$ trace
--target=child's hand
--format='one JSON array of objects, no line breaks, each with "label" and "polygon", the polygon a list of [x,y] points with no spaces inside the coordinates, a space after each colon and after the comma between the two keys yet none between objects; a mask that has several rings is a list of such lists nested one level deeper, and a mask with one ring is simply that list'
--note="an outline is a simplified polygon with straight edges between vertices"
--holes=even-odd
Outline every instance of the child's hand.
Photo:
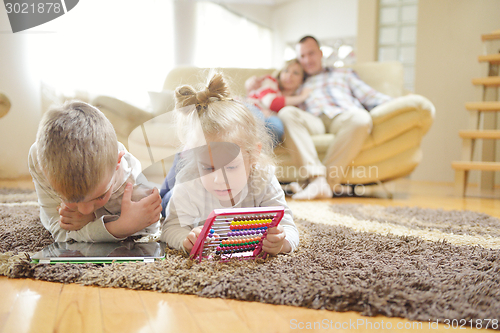
[{"label": "child's hand", "polygon": [[258,76],[253,76],[248,79],[247,79],[245,83],[245,87],[247,92],[247,94],[252,91],[255,90],[256,90],[261,87],[262,82],[265,78],[265,76],[257,77]]},{"label": "child's hand", "polygon": [[303,88],[300,94],[291,96],[285,96],[285,105],[295,105],[295,106],[299,105],[305,101],[306,101],[312,91],[310,88]]},{"label": "child's hand", "polygon": [[190,252],[192,248],[193,248],[196,241],[203,228],[204,227],[200,226],[192,229],[186,238],[184,239],[183,244],[183,245],[187,252]]},{"label": "child's hand", "polygon": [[303,89],[300,95],[301,96],[305,99],[303,100],[307,99],[312,91],[310,88],[303,88]]},{"label": "child's hand", "polygon": [[262,108],[262,112],[265,118],[268,118],[274,115],[276,115],[276,113],[267,108],[263,107],[265,108]]},{"label": "child's hand", "polygon": [[121,210],[121,214],[118,220],[106,223],[105,226],[111,234],[118,238],[125,238],[155,223],[160,219],[160,214],[162,209],[161,204],[161,198],[157,189],[153,188],[153,193],[137,202],[131,200],[132,196],[133,186],[131,183],[127,183],[122,199]]},{"label": "child's hand", "polygon": [[59,224],[61,228],[65,230],[72,231],[79,230],[89,223],[95,220],[95,215],[93,212],[87,215],[81,214],[77,209],[73,210],[63,203],[62,202],[58,209],[60,217]]},{"label": "child's hand", "polygon": [[280,224],[276,227],[268,229],[266,237],[263,241],[263,245],[262,249],[269,254],[274,255],[281,253],[286,253],[291,251],[291,247],[288,241],[285,239],[286,235],[284,228]]}]

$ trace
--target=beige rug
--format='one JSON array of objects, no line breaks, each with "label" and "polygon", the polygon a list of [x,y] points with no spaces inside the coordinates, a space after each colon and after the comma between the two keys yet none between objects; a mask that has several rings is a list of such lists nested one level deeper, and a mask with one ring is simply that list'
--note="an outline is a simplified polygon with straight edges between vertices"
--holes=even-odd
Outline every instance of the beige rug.
[{"label": "beige rug", "polygon": [[211,262],[194,263],[176,251],[168,250],[166,260],[150,263],[136,263],[100,265],[84,264],[31,265],[26,258],[25,252],[31,253],[52,242],[51,236],[40,225],[34,193],[0,190],[0,241],[0,274],[15,278],[29,277],[42,280],[108,287],[119,287],[191,294],[207,297],[228,298],[340,311],[354,310],[368,316],[381,315],[403,317],[414,320],[470,319],[500,318],[500,221],[488,215],[465,211],[448,211],[416,208],[340,204],[335,205],[319,202],[291,202],[291,207],[301,234],[300,248],[292,255],[281,255],[257,262],[235,261],[227,263]]}]

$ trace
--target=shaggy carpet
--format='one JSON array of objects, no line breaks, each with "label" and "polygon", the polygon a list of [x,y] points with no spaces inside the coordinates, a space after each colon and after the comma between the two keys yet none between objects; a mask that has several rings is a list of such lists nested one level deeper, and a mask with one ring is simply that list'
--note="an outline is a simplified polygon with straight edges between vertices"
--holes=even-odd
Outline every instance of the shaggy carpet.
[{"label": "shaggy carpet", "polygon": [[333,205],[322,202],[290,202],[301,236],[300,246],[293,254],[281,255],[258,261],[204,262],[193,262],[177,251],[167,250],[166,259],[152,263],[74,264],[29,264],[28,255],[51,243],[53,238],[42,227],[38,217],[39,211],[35,195],[29,191],[0,190],[0,274],[13,278],[26,277],[50,281],[107,287],[120,287],[199,295],[203,297],[216,297],[339,311],[357,311],[366,316],[382,315],[425,321],[431,320],[460,319],[470,320],[500,317],[500,220],[487,215],[466,211],[449,211],[415,208],[341,204]]}]

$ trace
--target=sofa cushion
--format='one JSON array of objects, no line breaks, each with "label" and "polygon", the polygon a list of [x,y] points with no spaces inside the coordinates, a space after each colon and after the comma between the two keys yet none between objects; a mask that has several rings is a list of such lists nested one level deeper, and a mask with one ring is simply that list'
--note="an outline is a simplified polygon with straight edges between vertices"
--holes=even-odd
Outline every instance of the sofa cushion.
[{"label": "sofa cushion", "polygon": [[150,99],[150,103],[152,108],[152,113],[155,115],[159,115],[169,111],[172,111],[175,107],[175,96],[173,90],[164,90],[160,92],[149,91],[148,94]]},{"label": "sofa cushion", "polygon": [[351,66],[363,81],[376,90],[392,97],[398,97],[403,95],[404,80],[403,65],[399,62],[366,62],[355,64]]},{"label": "sofa cushion", "polygon": [[383,182],[405,176],[411,173],[422,160],[422,149],[418,146],[410,149],[406,150],[401,153],[372,165],[368,165],[348,167],[343,178],[342,183],[355,184],[371,184],[379,181]]},{"label": "sofa cushion", "polygon": [[113,126],[117,135],[118,140],[124,144],[128,149],[127,140],[128,136],[132,130],[141,124],[151,119],[154,115],[116,98],[108,96],[98,96],[92,100],[92,104],[105,114]]},{"label": "sofa cushion", "polygon": [[312,139],[317,151],[319,155],[325,154],[328,148],[336,135],[328,133],[326,134],[316,135],[312,136]]},{"label": "sofa cushion", "polygon": [[143,168],[148,167],[153,164],[167,158],[173,161],[173,157],[179,150],[181,145],[176,132],[174,121],[174,113],[167,112],[152,119],[135,128],[130,134],[128,141],[129,151],[140,160]]},{"label": "sofa cushion", "polygon": [[364,149],[358,154],[353,162],[353,165],[371,165],[387,159],[414,147],[419,146],[423,135],[419,128],[413,127],[413,128],[398,135],[389,140],[368,149]]},{"label": "sofa cushion", "polygon": [[[163,90],[175,90],[178,86],[185,85],[190,85],[197,88],[200,84],[205,84],[212,70],[207,68],[187,67],[182,67],[182,66],[173,69],[169,72],[165,80]],[[275,69],[262,69],[240,68],[219,68],[215,71],[222,73],[228,81],[228,84],[231,91],[235,96],[246,96],[246,92],[244,84],[247,79],[254,75],[259,76],[275,73]]]}]

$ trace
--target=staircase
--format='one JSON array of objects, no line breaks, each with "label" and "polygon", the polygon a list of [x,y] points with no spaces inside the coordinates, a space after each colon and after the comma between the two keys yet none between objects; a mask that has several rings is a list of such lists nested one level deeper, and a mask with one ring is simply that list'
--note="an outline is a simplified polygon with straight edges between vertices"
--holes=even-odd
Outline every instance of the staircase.
[{"label": "staircase", "polygon": [[[458,195],[465,196],[467,185],[468,176],[470,170],[477,170],[481,171],[481,177],[480,188],[493,189],[495,181],[494,176],[494,171],[500,171],[500,162],[495,162],[495,145],[497,140],[500,140],[500,130],[497,129],[497,113],[500,112],[500,103],[498,93],[500,85],[499,67],[500,63],[500,47],[495,50],[485,52],[491,54],[481,55],[477,58],[479,62],[483,62],[488,64],[488,77],[472,79],[472,84],[482,88],[483,96],[483,101],[477,102],[466,103],[466,108],[469,112],[473,129],[460,131],[459,135],[462,140],[462,152],[461,161],[452,162],[452,167],[455,171],[455,186]],[[490,34],[481,35],[483,43],[495,41],[500,41],[500,29]],[[483,141],[480,161],[473,161],[474,151],[479,139]]]}]

